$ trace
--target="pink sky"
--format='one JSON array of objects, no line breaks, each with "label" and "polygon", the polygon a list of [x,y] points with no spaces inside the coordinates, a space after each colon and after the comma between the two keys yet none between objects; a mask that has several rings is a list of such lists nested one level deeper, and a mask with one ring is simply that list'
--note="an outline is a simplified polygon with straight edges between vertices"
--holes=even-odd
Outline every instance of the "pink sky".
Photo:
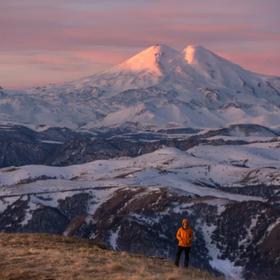
[{"label": "pink sky", "polygon": [[72,80],[98,72],[120,62],[140,50],[156,43],[164,43],[179,50],[190,44],[200,44],[253,71],[280,76],[280,19],[279,15],[280,5],[279,0],[180,0],[68,0],[10,0],[0,2],[0,85],[10,88],[19,88],[42,84]]}]

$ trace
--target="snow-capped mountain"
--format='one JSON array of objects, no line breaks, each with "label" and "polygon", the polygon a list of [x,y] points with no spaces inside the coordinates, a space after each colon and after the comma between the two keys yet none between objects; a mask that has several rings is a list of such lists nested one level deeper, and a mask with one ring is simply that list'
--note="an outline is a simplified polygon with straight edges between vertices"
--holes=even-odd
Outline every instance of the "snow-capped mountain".
[{"label": "snow-capped mountain", "polygon": [[271,127],[279,125],[280,105],[280,79],[250,72],[200,46],[189,46],[181,52],[164,45],[155,45],[146,49],[124,62],[104,72],[82,79],[68,83],[34,88],[23,92],[0,91],[0,120],[26,124],[91,128],[106,126],[118,126],[130,123],[137,127],[163,128],[170,127],[187,127],[211,128],[223,127],[228,124],[253,123]]}]

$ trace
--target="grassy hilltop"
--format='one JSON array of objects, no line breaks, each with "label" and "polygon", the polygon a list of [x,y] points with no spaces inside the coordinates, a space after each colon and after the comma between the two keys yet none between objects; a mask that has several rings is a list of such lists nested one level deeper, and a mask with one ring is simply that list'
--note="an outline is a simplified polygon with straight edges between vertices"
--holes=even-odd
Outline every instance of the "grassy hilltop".
[{"label": "grassy hilltop", "polygon": [[158,279],[163,280],[178,280],[182,279],[187,280],[211,280],[218,279],[205,272],[193,268],[187,269],[181,268],[177,268],[169,261],[158,258],[133,255],[126,252],[119,252],[105,249],[87,240],[43,234],[12,234],[0,233],[0,279],[5,280],[54,280],[59,279],[63,280],[80,279],[84,280],[91,279],[99,280],[103,279],[114,280],[121,280],[125,279],[136,280],[154,280]]}]

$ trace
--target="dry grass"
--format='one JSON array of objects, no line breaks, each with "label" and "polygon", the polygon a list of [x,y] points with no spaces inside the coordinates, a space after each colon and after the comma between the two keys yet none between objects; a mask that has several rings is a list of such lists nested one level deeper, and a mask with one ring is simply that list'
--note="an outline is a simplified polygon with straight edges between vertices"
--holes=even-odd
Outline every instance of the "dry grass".
[{"label": "dry grass", "polygon": [[194,268],[187,269],[177,268],[170,262],[157,258],[153,258],[129,254],[125,252],[119,252],[103,249],[86,240],[41,234],[10,234],[0,233],[0,280],[52,280],[61,279],[65,280],[78,279],[86,280],[89,279],[99,280],[103,279],[114,280],[123,280],[127,279],[134,280],[178,280],[182,279],[187,280],[211,280],[218,279],[206,273]]}]

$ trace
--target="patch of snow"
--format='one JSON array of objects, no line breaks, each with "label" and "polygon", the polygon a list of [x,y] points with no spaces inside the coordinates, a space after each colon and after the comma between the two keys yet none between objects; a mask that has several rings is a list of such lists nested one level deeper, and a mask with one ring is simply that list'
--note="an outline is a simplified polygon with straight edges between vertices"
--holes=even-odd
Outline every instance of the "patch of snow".
[{"label": "patch of snow", "polygon": [[221,272],[225,275],[227,280],[242,280],[242,274],[243,268],[240,266],[236,266],[230,261],[226,259],[227,260],[224,260],[216,258],[217,259],[214,259],[209,262],[212,267],[213,268]]},{"label": "patch of snow", "polygon": [[219,258],[220,252],[216,245],[212,242],[212,238],[211,237],[213,233],[213,231],[217,228],[214,225],[208,226],[204,223],[201,227],[201,228],[209,255],[212,258],[209,262],[212,267],[213,268],[219,271],[225,275],[227,280],[231,279],[236,280],[242,280],[243,278],[242,276],[243,268],[239,266],[235,266],[229,259],[223,259]]},{"label": "patch of snow", "polygon": [[39,142],[49,144],[61,144],[59,145],[64,144],[64,142],[51,140],[42,140]]},{"label": "patch of snow", "polygon": [[22,227],[28,224],[30,220],[31,220],[33,216],[33,212],[39,208],[38,204],[33,201],[32,202],[32,197],[28,204],[28,208],[25,212],[25,215],[23,220],[20,224],[21,227],[22,225]]},{"label": "patch of snow", "polygon": [[111,233],[110,237],[109,242],[112,248],[112,249],[117,250],[118,246],[117,243],[119,235],[119,232],[121,227],[119,225],[117,229],[115,230],[117,231],[111,231]]},{"label": "patch of snow", "polygon": [[13,204],[18,198],[19,197],[2,197],[4,198],[0,198],[0,215],[6,210],[8,206]]},{"label": "patch of snow", "polygon": [[247,231],[247,233],[244,239],[239,241],[239,246],[240,246],[246,243],[250,243],[251,242],[253,237],[252,232],[252,230],[256,227],[259,216],[259,215],[254,216],[256,217],[252,217],[250,227],[246,229]]}]

